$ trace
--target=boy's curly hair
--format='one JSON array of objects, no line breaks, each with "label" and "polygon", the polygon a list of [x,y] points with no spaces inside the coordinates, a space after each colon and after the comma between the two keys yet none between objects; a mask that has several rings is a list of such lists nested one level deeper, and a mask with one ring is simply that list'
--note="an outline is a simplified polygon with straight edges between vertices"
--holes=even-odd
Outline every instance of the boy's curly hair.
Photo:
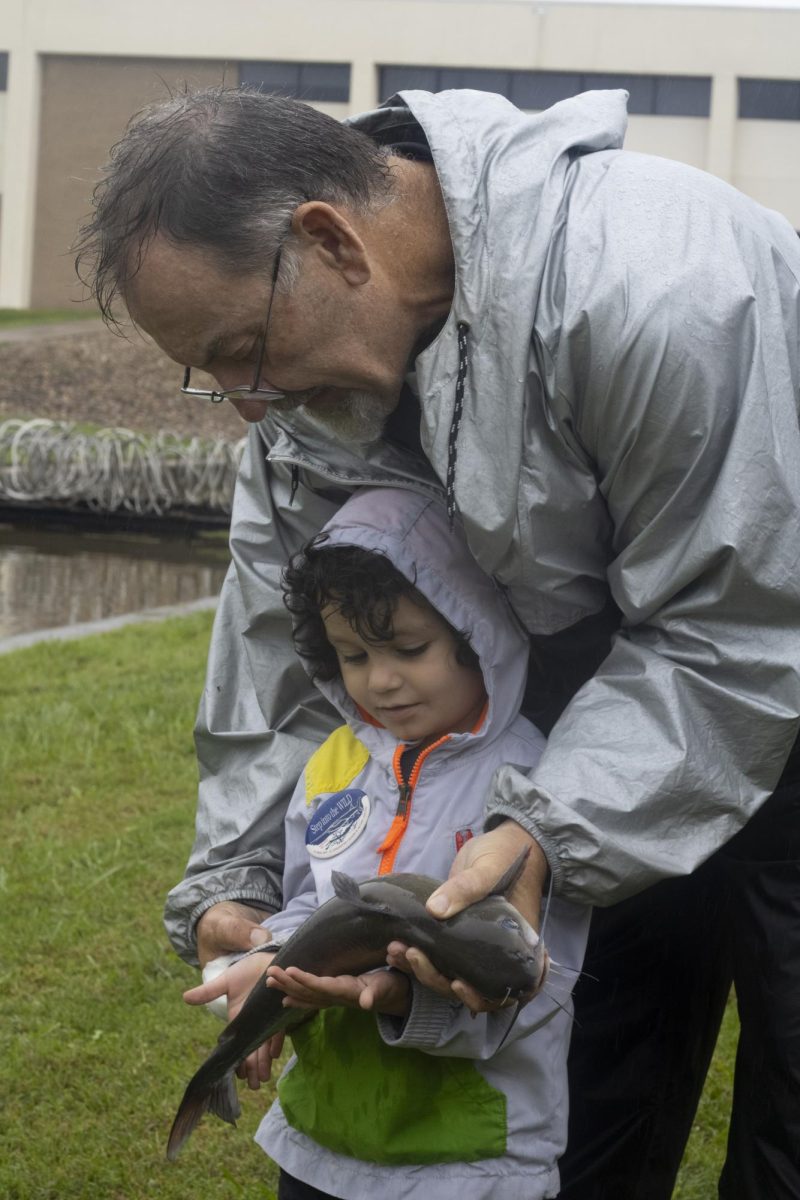
[{"label": "boy's curly hair", "polygon": [[[298,655],[312,663],[314,681],[328,682],[341,675],[337,654],[328,640],[321,611],[332,603],[365,642],[388,642],[393,636],[393,619],[399,601],[404,595],[421,608],[432,609],[431,605],[412,583],[383,554],[352,546],[329,546],[326,533],[321,533],[314,538],[291,559],[282,576],[282,587],[286,606],[295,618],[293,638]],[[466,634],[455,629],[438,613],[452,632],[457,644],[456,659],[462,665],[480,672],[479,660]]]}]

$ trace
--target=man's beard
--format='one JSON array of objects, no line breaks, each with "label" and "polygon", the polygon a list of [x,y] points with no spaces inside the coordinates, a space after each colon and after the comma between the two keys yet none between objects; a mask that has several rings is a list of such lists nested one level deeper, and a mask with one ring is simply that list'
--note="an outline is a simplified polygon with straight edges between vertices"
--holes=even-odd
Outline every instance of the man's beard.
[{"label": "man's beard", "polygon": [[315,403],[318,391],[307,393],[296,393],[271,402],[270,410],[290,419],[292,412],[301,408],[312,417],[315,423],[336,440],[348,446],[365,446],[379,439],[382,435],[387,420],[396,407],[398,401],[366,392],[354,391],[343,392],[334,398]]}]

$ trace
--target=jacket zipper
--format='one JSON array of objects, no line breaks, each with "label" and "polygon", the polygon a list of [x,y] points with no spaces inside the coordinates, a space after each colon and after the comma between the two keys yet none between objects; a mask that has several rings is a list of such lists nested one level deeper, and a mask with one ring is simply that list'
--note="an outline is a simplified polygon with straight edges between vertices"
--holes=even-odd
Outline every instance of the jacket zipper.
[{"label": "jacket zipper", "polygon": [[[397,746],[393,758],[393,766],[395,777],[399,787],[399,797],[395,814],[385,839],[378,848],[378,852],[382,855],[378,871],[378,875],[387,874],[392,871],[398,850],[409,823],[414,789],[423,765],[429,754],[450,740],[451,734],[445,734],[419,752],[413,760],[407,782],[404,777],[403,766],[403,757],[413,748],[401,743]],[[477,734],[482,727],[487,716],[489,702],[487,698],[470,733]]]},{"label": "jacket zipper", "polygon": [[299,484],[299,470],[306,469],[328,481],[348,487],[355,488],[366,486],[382,486],[402,488],[414,492],[432,496],[441,501],[445,490],[438,482],[428,481],[412,477],[399,477],[384,470],[379,474],[370,475],[366,474],[352,475],[338,472],[316,460],[279,451],[275,453],[269,452],[264,456],[267,462],[284,464],[290,466],[291,476],[292,500]]},{"label": "jacket zipper", "polygon": [[413,794],[424,762],[431,752],[449,740],[450,735],[446,734],[421,750],[414,760],[406,780],[404,776],[402,761],[404,755],[410,748],[403,743],[397,746],[393,759],[393,766],[395,777],[399,787],[399,796],[395,814],[385,839],[377,849],[381,857],[378,871],[379,875],[389,874],[393,870],[395,859],[409,823],[412,808]]}]

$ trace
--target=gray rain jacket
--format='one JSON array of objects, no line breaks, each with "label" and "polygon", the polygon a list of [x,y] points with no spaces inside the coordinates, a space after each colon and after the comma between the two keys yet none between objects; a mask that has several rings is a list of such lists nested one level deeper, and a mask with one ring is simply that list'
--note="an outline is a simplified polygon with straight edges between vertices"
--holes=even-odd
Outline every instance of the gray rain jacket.
[{"label": "gray rain jacket", "polygon": [[[522,622],[535,635],[552,634],[602,610],[611,596],[622,617],[609,652],[554,725],[541,762],[531,774],[510,765],[499,773],[487,807],[495,819],[511,816],[541,841],[559,894],[582,903],[610,904],[666,876],[688,873],[740,829],[773,788],[799,727],[800,550],[800,242],[787,222],[712,177],[675,162],[621,151],[626,120],[624,92],[586,93],[530,117],[495,95],[407,92],[355,123],[384,140],[414,116],[428,139],[446,205],[456,264],[454,299],[446,325],[415,363],[425,461],[385,441],[362,450],[336,445],[308,418],[266,420],[252,432],[237,486],[231,534],[233,560],[217,614],[197,732],[201,778],[196,840],[185,879],[168,897],[167,926],[178,952],[192,957],[194,923],[221,898],[279,908],[283,813],[305,759],[337,720],[295,659],[278,587],[282,563],[361,484],[438,488],[447,478],[475,559],[504,586]],[[458,371],[466,372],[463,405],[456,404]]]}]

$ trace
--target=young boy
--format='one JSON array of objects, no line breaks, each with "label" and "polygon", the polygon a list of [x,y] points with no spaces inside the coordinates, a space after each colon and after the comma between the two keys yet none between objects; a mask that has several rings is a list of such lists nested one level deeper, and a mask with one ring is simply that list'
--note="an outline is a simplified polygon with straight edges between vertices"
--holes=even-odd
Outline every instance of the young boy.
[{"label": "young boy", "polygon": [[[462,842],[482,830],[484,798],[495,770],[504,763],[533,768],[542,753],[545,738],[518,713],[526,677],[527,641],[498,587],[480,571],[438,502],[406,490],[385,488],[358,491],[285,573],[286,602],[295,619],[295,645],[313,679],[345,720],[310,759],[287,811],[284,909],[266,920],[274,949],[332,894],[331,872],[338,869],[359,880],[386,872],[416,872],[444,879]],[[557,1160],[565,1145],[567,1112],[566,1070],[572,976],[553,982],[522,1010],[511,1032],[512,1008],[477,1015],[393,970],[331,980],[271,967],[270,974],[295,1005],[322,1009],[315,1018],[292,1033],[295,1053],[278,1083],[278,1097],[255,1138],[281,1168],[279,1200],[401,1198],[405,1200],[542,1200],[558,1195]],[[589,912],[553,899],[544,936],[553,959],[576,971],[581,967]],[[256,953],[186,997],[196,1004],[228,992],[235,973],[261,974],[265,958]]]}]

